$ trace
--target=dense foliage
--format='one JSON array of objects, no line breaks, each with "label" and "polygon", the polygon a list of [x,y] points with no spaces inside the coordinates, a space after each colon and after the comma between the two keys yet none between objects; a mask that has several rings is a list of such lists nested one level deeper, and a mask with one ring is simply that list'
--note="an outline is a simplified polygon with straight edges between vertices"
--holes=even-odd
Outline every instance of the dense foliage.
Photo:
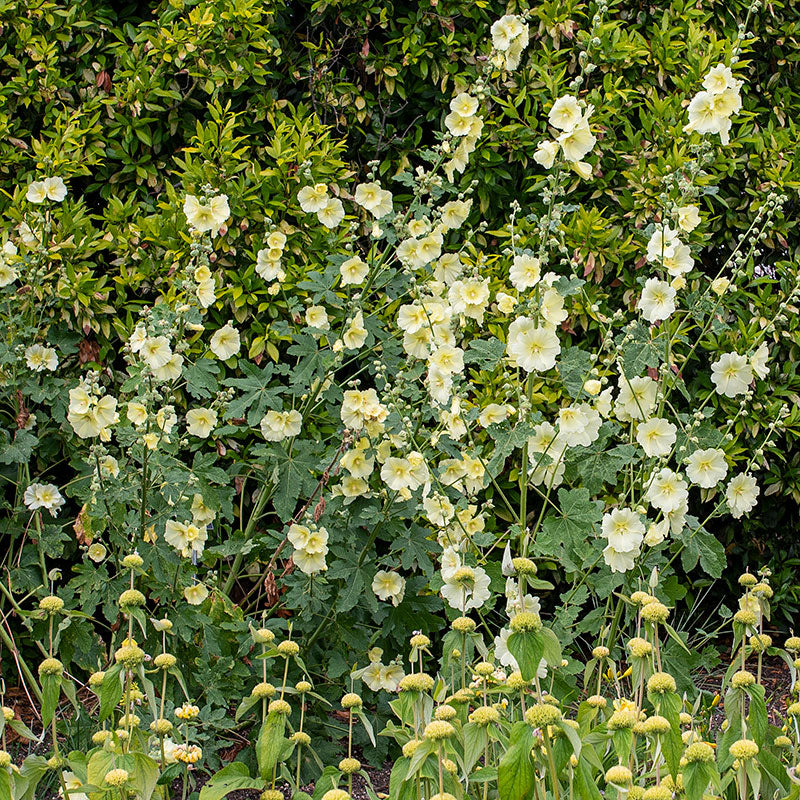
[{"label": "dense foliage", "polygon": [[[160,693],[154,723],[184,700],[198,701],[206,766],[244,726],[227,712],[252,674],[253,631],[262,627],[302,641],[301,675],[315,684],[307,730],[320,731],[344,680],[365,680],[372,719],[386,720],[413,630],[443,634],[454,617],[473,610],[498,661],[515,614],[541,611],[564,650],[587,657],[600,641],[617,660],[639,620],[627,598],[647,586],[688,621],[660,645],[679,689],[694,695],[691,672],[718,663],[712,630],[692,624],[707,586],[727,583],[725,564],[774,563],[775,623],[789,629],[798,607],[795,543],[775,528],[795,525],[800,496],[797,297],[799,11],[791,4],[546,1],[530,9],[458,2],[372,7],[365,3],[264,4],[243,0],[190,4],[177,0],[158,6],[0,2],[0,243],[2,543],[2,675],[49,708],[70,683],[35,674],[37,661],[55,656],[80,685],[93,673],[103,721],[132,715],[130,692]],[[135,638],[153,656],[167,635],[149,616],[169,618],[169,652],[177,658],[163,687],[118,655]],[[70,744],[84,750],[95,720],[76,712],[60,723]],[[581,663],[558,667],[562,702],[575,700]],[[312,772],[337,750],[322,735],[305,757]],[[535,576],[509,566],[518,557],[536,559]],[[702,104],[724,94],[728,107],[702,115]],[[38,606],[53,593],[66,605],[55,613]],[[380,762],[390,746],[383,737],[370,752]],[[736,636],[764,634],[761,618]],[[366,746],[370,724],[349,737]],[[444,643],[442,674],[453,665]]]}]

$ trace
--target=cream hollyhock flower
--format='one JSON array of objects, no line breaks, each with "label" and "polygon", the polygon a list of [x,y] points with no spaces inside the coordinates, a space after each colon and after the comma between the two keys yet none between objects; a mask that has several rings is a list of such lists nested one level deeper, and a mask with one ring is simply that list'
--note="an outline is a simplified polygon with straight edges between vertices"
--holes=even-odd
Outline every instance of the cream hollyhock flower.
[{"label": "cream hollyhock flower", "polygon": [[441,594],[451,607],[465,613],[471,609],[480,609],[491,596],[490,583],[490,578],[483,568],[477,567],[460,566],[456,569],[448,572],[448,578],[442,570],[442,575],[445,581],[441,589]]},{"label": "cream hollyhock flower", "polygon": [[490,425],[499,424],[508,419],[510,406],[504,404],[490,403],[481,411],[478,421],[482,428],[488,428]]},{"label": "cream hollyhock flower", "polygon": [[490,297],[489,283],[487,279],[477,278],[472,278],[465,280],[455,281],[448,290],[448,298],[453,312],[476,320],[478,324],[482,324],[485,311],[488,305]]},{"label": "cream hollyhock flower", "polygon": [[214,278],[210,278],[197,284],[196,295],[199,303],[202,308],[207,308],[217,300],[215,290],[216,287]]},{"label": "cream hollyhock flower", "polygon": [[638,306],[644,318],[649,322],[654,323],[666,319],[674,312],[676,307],[675,302],[676,290],[667,283],[656,278],[649,278],[645,283]]},{"label": "cream hollyhock flower", "polygon": [[676,441],[677,427],[666,419],[658,418],[653,418],[638,424],[636,435],[637,441],[648,457],[655,457],[662,458],[669,455]]},{"label": "cream hollyhock flower", "polygon": [[327,552],[327,547],[324,552],[311,552],[304,550],[295,550],[292,555],[292,559],[295,564],[304,574],[311,575],[327,570],[326,558]]},{"label": "cream hollyhock flower", "polygon": [[311,531],[309,527],[303,524],[293,523],[290,527],[287,536],[288,540],[296,550],[301,550],[305,549],[307,544],[311,537]]},{"label": "cream hollyhock flower", "polygon": [[133,353],[139,353],[147,340],[147,332],[145,326],[142,324],[138,324],[134,329],[128,341],[128,345]]},{"label": "cream hollyhock flower", "polygon": [[463,270],[463,265],[457,253],[445,253],[438,259],[434,268],[434,279],[449,286],[457,279]]},{"label": "cream hollyhock flower", "polygon": [[553,329],[549,327],[537,327],[532,319],[527,317],[518,317],[509,327],[506,351],[510,358],[521,368],[527,372],[539,371],[543,372],[553,368],[561,349],[558,337]]},{"label": "cream hollyhock flower", "polygon": [[619,508],[605,514],[602,519],[602,534],[608,541],[609,545],[618,551],[623,552],[632,551],[638,549],[644,537],[645,529],[640,517],[636,512],[628,508]]},{"label": "cream hollyhock flower", "polygon": [[728,468],[724,452],[718,448],[697,449],[686,461],[686,474],[693,483],[703,488],[713,488],[726,476]]},{"label": "cream hollyhock flower", "polygon": [[227,323],[226,325],[216,331],[213,335],[210,342],[210,348],[213,354],[223,361],[228,360],[239,352],[241,343],[238,330],[231,325],[231,323]]},{"label": "cream hollyhock flower", "polygon": [[412,491],[419,487],[420,483],[415,476],[413,466],[407,458],[390,457],[386,460],[381,469],[380,477],[387,486],[387,487],[395,491],[400,491],[404,489],[408,489]]},{"label": "cream hollyhock flower", "polygon": [[445,527],[453,518],[455,514],[455,510],[449,499],[444,495],[437,492],[426,497],[423,501],[423,507],[428,520],[434,525],[441,527]]},{"label": "cream hollyhock flower", "polygon": [[507,314],[512,313],[517,304],[517,299],[513,296],[499,291],[496,295],[497,308],[500,313]]},{"label": "cream hollyhock flower", "polygon": [[[187,602],[192,605],[201,605],[209,595],[209,589],[202,583],[196,583],[184,589],[184,596]],[[177,751],[179,746],[175,746]]]},{"label": "cream hollyhock flower", "polygon": [[146,422],[148,417],[146,408],[143,403],[132,401],[127,404],[127,410],[126,414],[129,421],[137,427],[143,426]]},{"label": "cream hollyhock flower", "polygon": [[186,195],[183,208],[189,226],[200,232],[217,231],[224,225],[230,215],[230,210],[227,196],[221,193],[202,202],[195,195]]},{"label": "cream hollyhock flower", "polygon": [[681,476],[666,467],[654,474],[646,490],[645,497],[652,506],[666,513],[678,510],[686,501],[688,497],[688,486]]},{"label": "cream hollyhock flower", "polygon": [[472,129],[472,116],[465,116],[452,111],[445,117],[445,124],[448,130],[453,136],[458,137],[468,136]]},{"label": "cream hollyhock flower", "polygon": [[640,548],[623,551],[618,550],[609,544],[604,548],[603,553],[604,560],[613,572],[618,572],[623,573],[634,569],[636,557],[639,555]]},{"label": "cream hollyhock flower", "polygon": [[737,519],[741,518],[745,513],[749,513],[756,505],[760,489],[755,478],[748,474],[742,473],[733,477],[726,488],[725,494],[732,516]]},{"label": "cream hollyhock flower", "polygon": [[592,150],[596,143],[596,138],[590,129],[588,122],[585,120],[570,130],[558,136],[557,141],[561,147],[564,156],[568,161],[575,162],[581,162],[588,153]]},{"label": "cream hollyhock flower", "polygon": [[118,477],[120,469],[117,459],[110,455],[106,455],[99,459],[100,473],[105,477],[110,477],[114,478]]},{"label": "cream hollyhock flower", "polygon": [[451,100],[449,106],[450,110],[466,117],[472,117],[477,113],[479,106],[479,102],[476,98],[463,91]]},{"label": "cream hollyhock flower", "polygon": [[753,380],[753,369],[745,356],[733,352],[725,354],[712,364],[712,374],[711,379],[717,393],[729,397],[733,397],[747,392]]},{"label": "cream hollyhock flower", "polygon": [[543,140],[538,146],[533,156],[534,160],[539,164],[546,169],[551,169],[558,154],[559,146],[558,142],[549,140]]},{"label": "cream hollyhock flower", "polygon": [[216,517],[216,512],[207,505],[201,494],[194,493],[191,508],[192,519],[196,525],[204,527],[212,523]]},{"label": "cream hollyhock flower", "polygon": [[[256,263],[256,271],[258,275],[267,281],[283,280],[285,273],[282,267],[281,260],[282,252],[271,248],[263,248],[258,251]],[[275,259],[270,256],[277,256]]]},{"label": "cream hollyhock flower", "polygon": [[742,84],[742,82],[734,78],[731,69],[723,64],[719,64],[709,70],[703,81],[703,86],[706,90],[715,95],[721,94],[730,89],[738,91]]},{"label": "cream hollyhock flower", "polygon": [[323,306],[313,305],[308,308],[305,313],[305,317],[306,325],[321,330],[330,330],[330,324],[326,310]]},{"label": "cream hollyhock flower", "polygon": [[528,254],[522,254],[514,257],[509,276],[512,284],[518,291],[522,292],[535,286],[539,281],[541,276],[540,259]]},{"label": "cream hollyhock flower", "polygon": [[344,261],[340,266],[341,285],[356,285],[362,283],[369,271],[369,266],[358,256],[354,256]]},{"label": "cream hollyhock flower", "polygon": [[307,213],[316,213],[322,210],[325,206],[328,200],[327,185],[323,183],[318,183],[313,186],[309,186],[301,188],[297,195],[298,202],[302,210]]},{"label": "cream hollyhock flower", "polygon": [[464,351],[459,348],[449,344],[443,344],[435,349],[432,353],[429,359],[428,365],[448,374],[461,373],[464,369]]},{"label": "cream hollyhock flower", "polygon": [[36,482],[29,485],[26,489],[23,498],[23,502],[29,510],[34,511],[42,508],[48,510],[53,517],[57,516],[58,510],[65,502],[57,486],[53,484],[45,484]]},{"label": "cream hollyhock flower", "polygon": [[356,350],[360,349],[364,344],[367,338],[368,332],[364,325],[363,314],[360,309],[354,317],[348,328],[344,333],[342,337],[344,345],[347,349]]},{"label": "cream hollyhock flower", "polygon": [[53,348],[43,346],[39,344],[35,344],[28,347],[25,352],[26,363],[29,369],[37,372],[41,372],[45,370],[54,371],[58,368],[58,360],[56,352]]},{"label": "cream hollyhock flower", "polygon": [[699,209],[696,205],[691,204],[677,208],[677,222],[680,229],[688,233],[692,231],[700,224],[701,220]]},{"label": "cream hollyhock flower", "polygon": [[197,408],[188,411],[186,415],[187,430],[189,434],[202,438],[207,438],[216,426],[218,419],[217,412],[209,408]]},{"label": "cream hollyhock flower", "polygon": [[332,229],[338,226],[344,218],[344,208],[342,202],[337,198],[328,198],[323,207],[317,211],[317,215],[319,222],[323,224],[326,228]]},{"label": "cream hollyhock flower", "polygon": [[171,432],[177,422],[177,417],[173,405],[165,405],[157,411],[155,418],[157,428],[166,434],[172,433]]},{"label": "cream hollyhock flower", "polygon": [[[664,267],[670,275],[675,278],[679,278],[691,271],[694,265],[694,260],[691,254],[691,250],[688,245],[678,243],[671,248],[671,254],[664,257],[662,261]],[[678,287],[673,281],[672,286],[677,289]]]},{"label": "cream hollyhock flower", "polygon": [[[361,184],[357,187],[354,196],[355,202],[377,217],[384,216],[387,212],[383,210],[385,205],[384,191],[378,182],[374,182]],[[389,193],[389,212],[391,209],[391,193]],[[375,214],[376,211],[381,211],[381,214]]]},{"label": "cream hollyhock flower", "polygon": [[625,422],[633,420],[644,420],[651,416],[656,403],[657,395],[657,383],[648,376],[635,377],[629,380],[621,376],[619,382],[619,393],[614,405],[614,412],[618,420]]},{"label": "cream hollyhock flower", "polygon": [[571,131],[583,121],[583,111],[576,97],[565,95],[556,100],[551,109],[548,116],[548,120],[553,127],[565,132]]},{"label": "cream hollyhock flower", "polygon": [[10,285],[13,282],[18,278],[18,272],[14,267],[1,257],[0,258],[0,288]]},{"label": "cream hollyhock flower", "polygon": [[[79,791],[85,786],[74,772],[64,771],[62,773],[63,782],[67,790],[69,800],[89,800],[88,795],[84,792]],[[59,787],[59,797],[63,797],[63,789]]]},{"label": "cream hollyhock flower", "polygon": [[182,368],[184,360],[182,355],[175,353],[174,352],[163,366],[153,369],[153,374],[155,378],[161,381],[173,381],[180,377],[182,373]]},{"label": "cream hollyhock flower", "polygon": [[651,523],[644,538],[644,544],[650,547],[656,546],[665,540],[670,531],[670,522],[668,518],[665,518],[660,521]]},{"label": "cream hollyhock flower", "polygon": [[103,434],[109,427],[117,422],[119,417],[116,411],[117,403],[116,399],[107,395],[100,397],[88,393],[82,384],[69,391],[70,400],[67,417],[75,432],[81,438],[91,438],[97,436],[104,438]]},{"label": "cream hollyhock flower", "polygon": [[405,590],[405,580],[397,572],[380,570],[375,575],[372,582],[372,590],[377,597],[383,601],[390,600],[395,607],[399,605],[403,598]]},{"label": "cream hollyhock flower", "polygon": [[769,374],[769,368],[768,364],[769,354],[769,350],[766,342],[762,342],[758,349],[750,356],[750,365],[754,374],[760,379],[765,379]]},{"label": "cream hollyhock flower", "polygon": [[571,447],[578,446],[589,446],[597,439],[602,420],[598,412],[586,403],[568,405],[559,409],[558,418],[558,425],[559,435],[562,441]]},{"label": "cream hollyhock flower", "polygon": [[198,525],[193,522],[185,523],[174,520],[168,520],[165,525],[164,540],[179,552],[182,557],[190,558],[193,552],[198,555],[202,554],[207,538],[207,527],[203,525]]},{"label": "cream hollyhock flower", "polygon": [[661,260],[672,257],[675,253],[676,248],[682,244],[677,236],[677,232],[666,225],[656,229],[651,236],[647,245],[647,260],[652,262]]},{"label": "cream hollyhock flower", "polygon": [[353,477],[362,479],[369,478],[374,468],[374,457],[366,455],[370,445],[368,439],[362,438],[354,447],[346,452],[342,457],[340,463],[341,467],[349,472]]},{"label": "cream hollyhock flower", "polygon": [[542,296],[539,310],[546,322],[554,327],[560,324],[567,319],[568,313],[564,306],[564,299],[555,288],[546,288]]},{"label": "cream hollyhock flower", "polygon": [[147,337],[139,348],[139,354],[148,366],[153,370],[164,366],[172,356],[172,352],[169,341],[166,336],[157,336],[155,337]]},{"label": "cream hollyhock flower", "polygon": [[266,441],[278,442],[298,435],[302,428],[302,416],[299,411],[295,410],[280,412],[274,410],[270,410],[265,414],[260,423],[260,429]]},{"label": "cream hollyhock flower", "polygon": [[471,200],[462,201],[458,200],[446,202],[442,207],[440,221],[442,226],[447,230],[454,230],[460,228],[467,218],[472,204]]}]

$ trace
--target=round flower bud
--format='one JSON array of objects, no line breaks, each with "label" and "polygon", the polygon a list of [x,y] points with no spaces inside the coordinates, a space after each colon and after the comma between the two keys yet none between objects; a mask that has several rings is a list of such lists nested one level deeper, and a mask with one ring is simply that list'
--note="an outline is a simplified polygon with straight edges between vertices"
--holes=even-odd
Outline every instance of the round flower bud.
[{"label": "round flower bud", "polygon": [[163,718],[153,720],[150,725],[150,730],[160,737],[167,736],[172,732],[173,728],[172,722]]},{"label": "round flower bud", "polygon": [[800,717],[800,702],[795,702],[788,706],[787,711],[787,715],[794,717]]},{"label": "round flower bud", "polygon": [[434,685],[434,679],[425,673],[416,673],[406,675],[401,679],[398,685],[399,691],[413,691],[426,692],[432,690]]},{"label": "round flower bud", "polygon": [[522,677],[521,672],[517,670],[511,673],[506,680],[506,685],[510,691],[520,691],[529,685],[529,681],[525,681]]},{"label": "round flower bud", "polygon": [[112,735],[110,731],[106,730],[96,731],[92,736],[92,742],[97,746],[102,746]]},{"label": "round flower bud", "polygon": [[588,705],[593,708],[598,708],[605,709],[607,706],[607,699],[600,695],[593,695],[585,699]]},{"label": "round flower bud", "polygon": [[418,748],[421,743],[421,740],[411,740],[404,744],[402,748],[402,752],[403,756],[410,759],[414,754]]},{"label": "round flower bud", "polygon": [[174,655],[167,653],[161,653],[154,658],[153,663],[155,667],[167,671],[176,665],[177,661],[176,657]]},{"label": "round flower bud", "polygon": [[140,607],[145,604],[145,597],[141,592],[135,589],[129,589],[121,593],[119,600],[119,607],[123,610]]},{"label": "round flower bud", "polygon": [[277,699],[270,702],[268,706],[268,713],[275,713],[288,716],[291,712],[291,706],[286,700]]},{"label": "round flower bud", "polygon": [[455,775],[458,770],[456,763],[450,759],[446,758],[442,758],[442,764],[443,768],[449,773]]},{"label": "round flower bud", "polygon": [[49,675],[63,675],[63,664],[58,660],[54,658],[48,658],[39,664],[38,671],[40,676]]},{"label": "round flower bud", "polygon": [[486,726],[492,723],[497,723],[500,718],[500,713],[496,708],[479,706],[469,715],[469,722],[474,723],[480,726]]},{"label": "round flower bud", "polygon": [[480,676],[485,678],[490,676],[494,673],[495,669],[494,665],[488,662],[479,662],[474,669],[475,673]]},{"label": "round flower bud", "polygon": [[452,629],[460,633],[472,633],[476,628],[476,623],[468,617],[463,616],[455,619],[451,624]]},{"label": "round flower bud", "polygon": [[299,745],[303,745],[307,746],[310,744],[311,740],[310,736],[306,733],[302,731],[297,731],[289,737],[291,741],[295,742]]},{"label": "round flower bud", "polygon": [[139,665],[145,661],[145,654],[143,650],[136,645],[126,645],[115,651],[115,661],[122,664],[129,669]]},{"label": "round flower bud", "polygon": [[312,684],[306,680],[302,680],[295,683],[295,688],[298,693],[303,694],[308,692],[312,690]]},{"label": "round flower bud", "polygon": [[542,627],[542,623],[539,614],[532,612],[519,612],[510,622],[510,628],[512,632],[538,632]]},{"label": "round flower bud", "polygon": [[352,800],[350,794],[344,790],[338,789],[331,789],[324,793],[321,800]]},{"label": "round flower bud", "polygon": [[274,697],[276,690],[275,686],[267,682],[261,682],[256,684],[251,691],[251,696],[260,699],[268,699]]},{"label": "round flower bud", "polygon": [[122,563],[123,567],[130,569],[136,569],[141,567],[144,563],[142,558],[136,553],[133,553],[128,555],[123,558]]},{"label": "round flower bud", "polygon": [[662,624],[666,622],[669,616],[669,609],[662,603],[656,600],[645,605],[641,609],[640,614],[645,621],[655,624],[658,623]]},{"label": "round flower bud", "polygon": [[537,703],[528,708],[525,713],[525,720],[531,727],[538,728],[542,728],[554,724],[561,719],[561,713],[559,709],[551,705],[544,703]]},{"label": "round flower bud", "polygon": [[277,647],[278,654],[288,658],[289,657],[298,655],[300,651],[299,645],[295,642],[290,640],[284,640]]},{"label": "round flower bud", "polygon": [[62,768],[66,765],[66,761],[63,757],[54,755],[47,760],[47,765],[48,769],[53,770],[58,770]]},{"label": "round flower bud", "polygon": [[739,576],[738,581],[739,585],[743,587],[752,587],[757,585],[758,581],[755,575],[746,572]]},{"label": "round flower bud", "polygon": [[2,713],[4,721],[7,722],[14,720],[15,716],[14,710],[7,706],[2,706]]},{"label": "round flower bud", "polygon": [[673,677],[667,673],[661,672],[656,672],[648,679],[647,686],[648,692],[660,694],[671,692],[675,692],[677,688],[676,683]]},{"label": "round flower bud", "polygon": [[468,688],[457,690],[447,701],[448,703],[463,704],[468,703],[474,698],[474,692]]},{"label": "round flower bud", "polygon": [[707,742],[696,742],[688,746],[684,754],[684,757],[688,763],[700,762],[709,763],[715,761],[715,756],[713,748]]},{"label": "round flower bud", "polygon": [[454,735],[455,729],[451,723],[443,720],[434,720],[426,725],[423,735],[425,739],[433,741],[439,741],[447,739]]},{"label": "round flower bud", "polygon": [[259,800],[284,800],[283,793],[276,789],[267,789],[262,792],[260,796]]},{"label": "round flower bud", "polygon": [[772,646],[772,637],[766,634],[757,634],[750,637],[749,642],[750,647],[752,648],[754,652],[763,652],[768,648]]},{"label": "round flower bud", "polygon": [[636,658],[647,658],[652,652],[652,644],[646,640],[640,637],[633,637],[627,644],[632,656]]},{"label": "round flower bud", "polygon": [[754,675],[750,672],[746,670],[739,670],[732,676],[731,683],[734,688],[743,688],[748,687],[754,684],[756,680]]},{"label": "round flower bud", "polygon": [[800,652],[800,637],[793,636],[788,638],[785,642],[784,646],[787,651],[794,653]]},{"label": "round flower bud", "polygon": [[136,715],[131,713],[132,714],[126,714],[121,717],[118,722],[119,726],[128,729],[134,728],[138,728],[142,720]]},{"label": "round flower bud", "polygon": [[434,715],[437,720],[441,720],[448,721],[457,716],[457,710],[450,705],[445,704],[437,707],[435,711]]},{"label": "round flower bud", "polygon": [[769,599],[773,597],[774,593],[772,588],[766,583],[761,582],[753,586],[751,590],[753,594]]},{"label": "round flower bud", "polygon": [[62,610],[64,606],[64,601],[57,596],[51,595],[41,599],[39,603],[39,609],[51,615],[55,614]]},{"label": "round flower bud", "polygon": [[4,750],[0,750],[0,769],[6,769],[11,766],[12,760],[10,754]]},{"label": "round flower bud", "polygon": [[691,725],[693,720],[691,714],[684,712],[680,712],[679,716],[679,720],[681,725]]},{"label": "round flower bud", "polygon": [[622,709],[614,712],[609,719],[607,723],[608,730],[619,730],[631,728],[636,724],[637,720],[634,710],[626,710]]},{"label": "round flower bud", "polygon": [[430,800],[456,800],[455,796],[450,793],[446,792],[440,792],[432,795],[431,796]]},{"label": "round flower bud", "polygon": [[343,774],[348,775],[358,772],[361,768],[361,762],[357,759],[349,757],[341,760],[338,765],[338,768]]},{"label": "round flower bud", "polygon": [[644,733],[652,735],[663,735],[668,733],[671,729],[670,723],[665,717],[658,715],[653,715],[643,722]]},{"label": "round flower bud", "polygon": [[255,643],[265,644],[269,644],[273,642],[275,638],[275,634],[270,630],[266,628],[263,628],[252,631],[252,638]]},{"label": "round flower bud", "polygon": [[642,800],[672,800],[672,791],[662,784],[658,786],[654,786],[646,789],[642,797]]},{"label": "round flower bud", "polygon": [[538,571],[535,563],[531,559],[523,557],[513,558],[512,563],[514,569],[517,574],[527,576],[535,576]]},{"label": "round flower bud", "polygon": [[430,646],[431,642],[428,636],[420,633],[415,635],[411,637],[410,641],[410,645],[415,648],[425,648]]},{"label": "round flower bud", "polygon": [[791,747],[792,745],[791,739],[787,736],[783,735],[778,735],[780,736],[776,736],[773,743],[775,747],[781,748],[783,749]]},{"label": "round flower bud", "polygon": [[631,786],[629,790],[627,795],[626,800],[642,800],[644,793],[644,788],[637,786]]},{"label": "round flower bud", "polygon": [[115,730],[114,734],[119,742],[126,742],[129,738],[129,732],[125,729],[120,728]]},{"label": "round flower bud", "polygon": [[639,606],[643,606],[656,601],[656,599],[651,595],[643,591],[635,591],[631,596],[631,600],[634,604]]},{"label": "round flower bud", "polygon": [[105,671],[96,671],[89,676],[88,683],[90,687],[97,687],[101,685],[104,679],[105,675]]},{"label": "round flower bud", "polygon": [[460,659],[462,654],[460,650],[456,648],[455,648],[451,650],[451,658],[455,660]]},{"label": "round flower bud", "polygon": [[757,625],[757,616],[751,609],[741,609],[735,613],[733,617],[733,621],[738,624],[750,627]]},{"label": "round flower bud", "polygon": [[741,739],[730,745],[729,752],[731,756],[741,761],[746,761],[756,756],[759,751],[759,747],[754,741],[746,739]]},{"label": "round flower bud", "polygon": [[356,693],[351,692],[344,695],[341,700],[341,704],[344,709],[361,708],[363,704],[362,698]]},{"label": "round flower bud", "polygon": [[605,778],[606,782],[619,786],[624,786],[629,785],[632,781],[632,774],[631,770],[623,765],[618,765],[610,768],[605,774]]},{"label": "round flower bud", "polygon": [[593,649],[592,653],[592,657],[596,659],[601,659],[606,658],[610,655],[610,651],[608,647],[604,646],[598,646]]},{"label": "round flower bud", "polygon": [[125,785],[129,779],[129,774],[127,770],[123,769],[113,769],[105,774],[105,778],[104,779],[106,784],[113,787],[120,787]]}]

